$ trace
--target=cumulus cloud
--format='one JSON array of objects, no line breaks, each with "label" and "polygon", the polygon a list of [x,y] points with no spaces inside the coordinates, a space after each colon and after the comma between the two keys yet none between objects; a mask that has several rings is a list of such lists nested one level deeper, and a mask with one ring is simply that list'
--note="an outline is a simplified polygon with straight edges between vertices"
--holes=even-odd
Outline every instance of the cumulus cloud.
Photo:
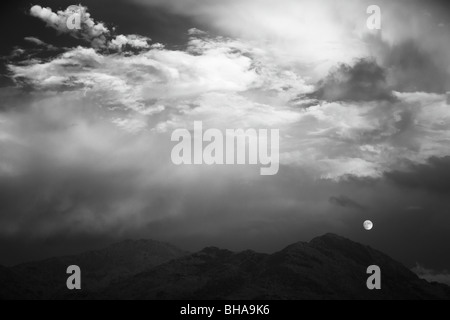
[{"label": "cumulus cloud", "polygon": [[203,120],[206,126],[218,128],[282,128],[282,164],[307,167],[319,178],[338,179],[351,175],[366,177],[382,177],[384,172],[392,170],[403,160],[422,163],[430,157],[444,154],[445,137],[449,134],[446,125],[449,120],[444,95],[390,92],[385,86],[382,69],[372,61],[360,60],[355,67],[342,66],[331,77],[337,81],[325,81],[321,92],[332,91],[337,102],[329,102],[316,91],[315,104],[307,109],[296,109],[298,97],[307,95],[313,89],[299,74],[288,70],[267,58],[263,49],[252,47],[241,41],[222,38],[212,38],[203,33],[192,36],[185,51],[169,50],[160,45],[151,45],[148,49],[131,54],[109,54],[83,47],[74,48],[49,61],[34,60],[9,67],[17,84],[46,91],[77,92],[111,110],[120,110],[120,114],[114,113],[113,123],[131,132],[145,131],[168,132],[180,127],[191,128],[194,121]]},{"label": "cumulus cloud", "polygon": [[[114,50],[121,51],[126,48],[137,49],[137,50],[149,48],[150,39],[146,37],[137,35],[114,35],[114,32],[107,27],[104,23],[95,21],[90,14],[87,7],[81,6],[69,6],[66,10],[62,11],[53,12],[51,8],[47,8],[36,5],[30,9],[30,15],[40,19],[45,22],[47,26],[52,28],[61,33],[69,34],[75,38],[84,40],[88,42],[95,48],[108,48]],[[80,29],[72,28],[67,27],[68,20],[75,14],[79,15],[80,19]]]},{"label": "cumulus cloud", "polygon": [[136,35],[130,35],[126,36],[124,35],[120,35],[113,39],[112,39],[109,45],[110,48],[118,50],[122,50],[124,47],[129,46],[132,48],[142,49],[146,49],[150,47],[149,43],[148,42],[148,38]]},{"label": "cumulus cloud", "polygon": [[[314,90],[310,80],[295,68],[287,68],[284,61],[274,58],[272,50],[252,41],[222,37],[211,37],[205,32],[194,28],[188,31],[190,38],[184,51],[167,49],[162,44],[151,44],[148,38],[132,35],[113,37],[106,27],[103,32],[80,30],[88,40],[104,36],[103,48],[72,48],[53,59],[25,61],[8,66],[16,83],[27,87],[52,92],[77,93],[112,111],[112,124],[130,132],[152,131],[163,133],[181,127],[191,128],[193,121],[203,120],[206,126],[220,128],[282,128],[282,165],[307,167],[318,178],[338,180],[350,176],[381,178],[385,172],[393,170],[404,160],[422,163],[432,156],[442,155],[445,136],[449,134],[446,125],[449,120],[442,95],[392,92],[387,82],[385,69],[372,59],[358,59],[352,65],[340,64]],[[31,12],[59,30],[70,11],[54,13],[49,9],[34,6]],[[84,8],[87,27],[104,26],[93,20]],[[309,103],[309,108],[296,108],[303,103]],[[129,46],[140,50],[126,53]],[[104,48],[115,49],[115,53],[108,53]]]},{"label": "cumulus cloud", "polygon": [[[80,6],[73,6],[69,7],[64,11],[53,12],[51,8],[47,8],[36,5],[30,9],[30,14],[35,17],[40,19],[46,23],[48,27],[50,27],[61,33],[69,33],[73,36],[87,41],[96,47],[105,45],[107,36],[110,34],[110,30],[102,23],[95,22],[91,17],[86,7]],[[80,14],[81,20],[81,30],[73,29],[69,29],[67,26],[67,20],[74,14]]]},{"label": "cumulus cloud", "polygon": [[[141,42],[142,49],[148,46],[146,50],[125,55],[121,54],[105,54],[92,48],[79,47],[71,49],[50,61],[34,59],[25,63],[9,66],[16,83],[41,90],[80,91],[87,97],[100,100],[102,105],[112,108],[119,108],[124,112],[128,112],[130,123],[126,124],[126,115],[114,121],[124,127],[130,128],[131,124],[144,128],[163,130],[184,126],[195,119],[209,121],[211,125],[218,125],[218,120],[222,119],[222,126],[229,125],[231,119],[217,117],[218,112],[239,122],[246,121],[245,126],[253,126],[260,127],[269,124],[275,125],[289,119],[294,120],[298,116],[284,108],[270,105],[263,99],[255,102],[256,92],[266,92],[267,97],[280,104],[288,101],[299,92],[305,92],[311,89],[296,73],[278,69],[275,64],[264,64],[259,60],[260,52],[238,41],[219,38],[210,38],[201,33],[201,37],[192,36],[186,51],[169,50],[158,44],[149,46],[142,38],[132,36],[124,37],[119,42],[111,41],[110,46],[122,47],[127,45],[130,38]],[[151,116],[160,113],[159,123],[155,123]]]}]

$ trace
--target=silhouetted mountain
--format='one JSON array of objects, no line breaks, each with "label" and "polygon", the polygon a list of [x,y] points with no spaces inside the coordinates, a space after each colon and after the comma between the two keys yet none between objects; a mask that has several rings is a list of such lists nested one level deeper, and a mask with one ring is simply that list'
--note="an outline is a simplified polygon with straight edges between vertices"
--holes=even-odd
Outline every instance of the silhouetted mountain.
[{"label": "silhouetted mountain", "polygon": [[[30,288],[24,298],[42,298],[46,299],[59,298],[85,298],[89,293],[97,291],[119,279],[133,275],[184,255],[189,254],[169,244],[146,240],[135,241],[127,240],[102,250],[94,251],[72,256],[54,258],[42,261],[23,264],[9,269],[10,272],[20,275],[20,279],[28,284],[26,288]],[[82,276],[82,291],[67,291],[66,282],[69,275],[66,274],[67,266],[76,265],[81,268]]]},{"label": "silhouetted mountain", "polygon": [[[371,248],[332,234],[327,234],[308,243],[299,242],[271,255],[248,251],[237,253],[212,247],[193,254],[188,254],[170,245],[152,241],[127,241],[102,250],[71,257],[55,258],[40,262],[26,264],[11,268],[0,267],[0,298],[16,299],[20,298],[75,299],[148,299],[157,300],[186,299],[190,300],[201,299],[280,299],[284,300],[297,299],[450,299],[450,287],[440,284],[432,284],[420,279],[408,269],[384,254]],[[66,287],[66,267],[72,264],[80,266],[82,271],[82,291],[69,291]],[[368,290],[366,284],[368,276],[366,272],[369,265],[378,265],[382,272],[382,290]]]},{"label": "silhouetted mountain", "polygon": [[6,267],[0,266],[0,300],[11,299],[21,299],[23,298],[32,299],[36,298],[32,290],[23,279],[20,275]]},{"label": "silhouetted mountain", "polygon": [[[130,278],[125,279],[106,289],[100,296],[116,299],[327,299],[450,299],[450,288],[444,285],[432,284],[420,279],[408,269],[380,252],[332,234],[313,239],[310,243],[296,243],[273,255],[260,254],[250,251],[235,253],[215,248],[208,248],[198,253],[172,261]],[[370,265],[378,265],[382,271],[382,290],[369,291],[366,284],[369,275],[365,273]]]}]

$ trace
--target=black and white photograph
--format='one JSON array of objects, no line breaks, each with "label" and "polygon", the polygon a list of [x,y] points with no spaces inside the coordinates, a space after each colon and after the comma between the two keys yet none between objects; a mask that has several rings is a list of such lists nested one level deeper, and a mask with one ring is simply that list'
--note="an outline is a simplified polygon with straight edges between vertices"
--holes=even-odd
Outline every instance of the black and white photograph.
[{"label": "black and white photograph", "polygon": [[273,303],[280,301],[321,300],[450,300],[450,1],[441,0],[19,0],[1,3],[0,21],[0,300],[136,300],[184,302],[172,312],[186,318],[213,318],[223,315],[274,316]]}]

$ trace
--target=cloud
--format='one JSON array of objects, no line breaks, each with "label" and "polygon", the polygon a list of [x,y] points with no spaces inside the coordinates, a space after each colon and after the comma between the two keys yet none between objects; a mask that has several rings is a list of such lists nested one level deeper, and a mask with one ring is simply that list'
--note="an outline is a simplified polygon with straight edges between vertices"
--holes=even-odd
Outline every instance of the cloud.
[{"label": "cloud", "polygon": [[376,58],[385,69],[386,81],[394,90],[404,92],[419,92],[444,93],[450,89],[450,70],[447,66],[450,62],[447,55],[443,56],[443,52],[450,48],[442,48],[436,49],[434,45],[427,46],[423,46],[422,39],[407,39],[400,42],[392,44],[385,40],[379,37],[368,37],[367,40]]},{"label": "cloud", "polygon": [[[144,38],[133,36],[122,37],[119,42],[111,41],[110,46],[123,47],[127,45],[129,40],[138,41],[132,46],[143,49],[133,53],[110,54],[90,48],[79,47],[71,49],[51,60],[43,60],[33,59],[9,66],[13,79],[20,85],[45,91],[81,91],[84,96],[99,100],[102,105],[111,108],[119,108],[130,116],[130,124],[125,124],[127,114],[114,122],[124,127],[136,126],[166,130],[186,125],[192,119],[210,121],[210,125],[218,125],[217,111],[231,117],[236,110],[236,121],[246,120],[247,125],[260,127],[268,123],[275,124],[290,118],[294,120],[296,115],[284,108],[269,105],[262,99],[258,102],[254,93],[267,91],[266,95],[281,104],[288,101],[299,92],[305,92],[311,89],[298,75],[278,68],[273,62],[263,64],[260,60],[261,52],[241,42],[222,38],[211,38],[203,33],[198,36],[192,36],[185,51],[168,50],[159,44],[148,45]],[[156,113],[160,113],[159,123],[155,123],[150,117]],[[224,118],[223,125],[231,123]],[[240,94],[247,91],[246,97]]]},{"label": "cloud", "polygon": [[416,264],[416,266],[411,270],[419,276],[419,278],[423,279],[429,282],[433,282],[442,283],[450,286],[450,274],[447,272],[443,273],[439,273],[433,270],[429,269],[426,268],[418,264]]},{"label": "cloud", "polygon": [[[91,17],[86,7],[78,6],[76,11],[73,6],[69,7],[64,11],[53,12],[51,8],[45,8],[35,4],[30,10],[30,15],[40,19],[46,23],[48,27],[50,27],[61,33],[70,33],[73,37],[82,39],[88,41],[95,47],[100,47],[105,45],[107,36],[110,34],[110,30],[102,23],[96,23]],[[81,30],[72,29],[72,30],[67,27],[67,20],[75,13],[79,13],[81,16]]]},{"label": "cloud", "polygon": [[417,164],[413,163],[408,166],[406,170],[387,172],[386,177],[394,183],[403,187],[411,189],[420,189],[427,190],[444,194],[448,193],[450,190],[450,157],[445,157],[441,158],[433,157],[423,164]]},{"label": "cloud", "polygon": [[352,66],[345,64],[341,64],[336,68],[323,80],[318,83],[318,89],[307,97],[310,98],[328,101],[394,101],[395,99],[392,91],[388,88],[385,70],[377,64],[375,60],[360,59]]},{"label": "cloud", "polygon": [[109,47],[113,49],[120,50],[127,46],[130,46],[131,48],[146,49],[150,48],[150,46],[148,42],[149,40],[148,38],[136,35],[130,35],[126,36],[124,35],[120,35],[110,41]]},{"label": "cloud", "polygon": [[[38,236],[56,234],[64,230],[71,232],[99,233],[116,228],[127,215],[128,227],[132,227],[131,220],[141,218],[146,221],[154,221],[162,211],[151,209],[153,201],[148,199],[148,195],[152,193],[156,200],[159,194],[164,197],[163,192],[154,189],[159,185],[168,182],[169,177],[160,175],[162,168],[166,166],[164,159],[159,159],[151,154],[167,153],[164,144],[159,146],[155,136],[127,134],[120,130],[109,120],[102,120],[103,117],[111,118],[109,111],[103,110],[87,99],[73,93],[60,97],[42,98],[38,101],[34,100],[33,105],[18,113],[1,113],[0,148],[0,197],[2,201],[2,209],[0,233],[5,236],[28,233]],[[147,178],[141,180],[142,174]]]},{"label": "cloud", "polygon": [[[450,63],[448,34],[449,28],[438,26],[446,21],[449,7],[444,3],[436,0],[425,2],[416,0],[406,1],[395,1],[379,0],[376,4],[382,8],[382,31],[378,33],[371,32],[366,27],[368,6],[374,4],[369,0],[349,0],[343,5],[332,0],[324,0],[319,3],[311,0],[280,0],[275,4],[269,0],[231,0],[224,4],[213,1],[191,0],[186,1],[168,0],[132,0],[151,12],[156,7],[161,7],[175,14],[187,16],[216,33],[239,38],[265,45],[270,52],[292,68],[298,68],[316,80],[325,77],[331,67],[339,63],[351,64],[354,59],[365,57],[376,57],[381,66],[388,68],[388,75],[393,84],[398,85],[397,90],[420,91],[432,88],[434,93],[442,93],[442,85],[449,85],[450,71],[448,67]],[[435,70],[437,78],[432,76],[428,84],[420,74],[420,70],[429,77]]]},{"label": "cloud", "polygon": [[356,30],[366,30],[366,9],[368,5],[358,1],[348,1],[344,7],[333,1],[326,0],[319,3],[308,0],[285,0],[279,1],[275,4],[268,0],[231,0],[224,4],[213,1],[189,0],[190,1],[133,0],[148,10],[152,10],[156,7],[162,7],[177,15],[183,15],[191,18],[199,24],[207,26],[209,31],[223,35],[250,41],[261,47],[265,47],[268,52],[279,59],[280,63],[295,70],[302,71],[315,78],[324,76],[330,67],[340,62],[350,62],[355,58],[366,55],[367,51],[362,40],[356,36]]},{"label": "cloud", "polygon": [[[93,48],[100,49],[108,49],[121,51],[127,48],[136,50],[147,49],[150,47],[149,42],[152,40],[144,36],[134,35],[114,35],[114,31],[110,30],[104,23],[95,21],[90,14],[87,7],[81,6],[69,6],[66,10],[62,11],[53,12],[51,8],[44,8],[38,5],[34,5],[30,10],[30,15],[40,19],[45,22],[47,26],[52,28],[61,33],[69,34],[75,38],[84,40],[90,43]],[[71,29],[67,27],[68,19],[76,13],[80,16],[80,29]],[[36,40],[32,41],[37,44]]]},{"label": "cloud", "polygon": [[431,54],[421,49],[415,42],[410,41],[391,47],[384,60],[384,64],[389,68],[390,81],[395,84],[396,90],[404,92],[426,92],[445,93],[450,87],[450,71],[443,65]]},{"label": "cloud", "polygon": [[37,47],[42,50],[51,51],[55,51],[59,50],[57,47],[47,43],[35,37],[25,37],[24,40],[30,43],[35,45]]},{"label": "cloud", "polygon": [[328,201],[332,204],[340,207],[353,209],[357,210],[362,211],[366,210],[366,207],[362,205],[348,197],[344,196],[340,195],[342,196],[335,197],[331,197]]},{"label": "cloud", "polygon": [[[12,76],[19,85],[49,93],[76,93],[111,111],[111,122],[118,127],[134,134],[146,131],[164,133],[182,127],[190,128],[194,121],[202,120],[207,128],[282,128],[281,158],[284,165],[309,168],[316,178],[338,180],[350,176],[382,178],[384,172],[392,171],[400,161],[424,162],[430,157],[442,154],[443,137],[448,133],[445,124],[449,120],[441,96],[415,93],[397,93],[390,90],[386,82],[385,70],[372,59],[359,59],[351,66],[342,64],[327,76],[312,95],[313,88],[301,72],[286,67],[284,62],[273,56],[273,51],[254,42],[224,37],[213,37],[203,31],[192,29],[185,50],[170,50],[159,44],[151,44],[148,38],[135,35],[108,37],[103,48],[73,48],[52,59],[32,59],[9,65]],[[308,109],[296,108],[312,97],[314,101]],[[61,16],[44,9],[51,22]],[[115,52],[108,52],[105,48],[114,48]],[[129,51],[130,46],[138,50]]]}]

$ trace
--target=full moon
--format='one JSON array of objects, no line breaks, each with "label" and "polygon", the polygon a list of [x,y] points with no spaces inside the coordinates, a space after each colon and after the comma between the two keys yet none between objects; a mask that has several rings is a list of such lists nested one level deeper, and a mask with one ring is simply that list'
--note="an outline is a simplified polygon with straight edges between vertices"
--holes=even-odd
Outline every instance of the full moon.
[{"label": "full moon", "polygon": [[372,230],[373,226],[373,225],[372,221],[368,220],[364,222],[364,228],[369,231]]}]

